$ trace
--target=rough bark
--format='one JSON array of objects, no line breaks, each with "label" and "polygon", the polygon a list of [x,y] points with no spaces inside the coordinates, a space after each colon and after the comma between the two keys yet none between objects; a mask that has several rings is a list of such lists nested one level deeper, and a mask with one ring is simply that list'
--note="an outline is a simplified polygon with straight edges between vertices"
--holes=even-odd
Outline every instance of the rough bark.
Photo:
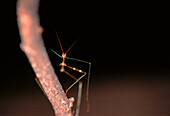
[{"label": "rough bark", "polygon": [[52,105],[56,116],[72,116],[71,109],[74,100],[73,98],[67,99],[68,98],[63,99],[65,94],[59,81],[55,73],[48,56],[45,48],[44,45],[41,33],[41,29],[42,29],[39,22],[38,9],[39,4],[39,0],[18,0],[17,5],[17,15],[18,25],[20,33],[21,41],[20,47],[25,53],[34,71],[42,86]]}]

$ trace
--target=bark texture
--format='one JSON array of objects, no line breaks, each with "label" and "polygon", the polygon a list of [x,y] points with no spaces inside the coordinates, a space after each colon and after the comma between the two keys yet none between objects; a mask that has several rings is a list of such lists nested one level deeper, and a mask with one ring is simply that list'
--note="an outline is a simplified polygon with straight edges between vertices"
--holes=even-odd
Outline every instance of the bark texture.
[{"label": "bark texture", "polygon": [[35,73],[41,84],[51,103],[55,112],[55,116],[72,116],[71,109],[74,100],[73,98],[67,99],[68,98],[63,99],[65,94],[59,81],[55,73],[48,56],[45,48],[44,45],[42,37],[42,29],[39,22],[38,9],[39,4],[40,0],[18,0],[17,5],[17,16],[19,30],[20,32],[21,42],[20,46],[23,51],[26,55]]}]

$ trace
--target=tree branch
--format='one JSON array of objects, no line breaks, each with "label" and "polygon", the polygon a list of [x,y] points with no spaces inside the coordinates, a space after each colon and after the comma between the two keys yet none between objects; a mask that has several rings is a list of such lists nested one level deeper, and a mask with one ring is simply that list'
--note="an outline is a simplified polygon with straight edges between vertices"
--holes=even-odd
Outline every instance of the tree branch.
[{"label": "tree branch", "polygon": [[45,48],[44,45],[41,34],[39,20],[38,12],[39,0],[18,0],[17,5],[17,9],[18,23],[21,39],[21,48],[25,53],[26,54],[29,61],[41,84],[51,103],[55,112],[56,116],[72,116],[71,109],[74,100],[73,98],[67,99],[67,97],[64,101],[64,96],[65,94],[59,81],[57,77],[54,72],[54,70],[52,66],[48,56]]}]

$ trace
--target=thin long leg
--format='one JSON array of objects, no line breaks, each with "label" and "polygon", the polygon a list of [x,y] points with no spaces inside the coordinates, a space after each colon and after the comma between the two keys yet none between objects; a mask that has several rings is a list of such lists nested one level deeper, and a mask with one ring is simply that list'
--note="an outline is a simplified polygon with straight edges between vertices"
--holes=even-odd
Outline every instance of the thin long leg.
[{"label": "thin long leg", "polygon": [[86,72],[84,72],[81,70],[74,67],[72,67],[67,65],[65,66],[71,69],[79,72],[79,73],[83,73],[86,74]]},{"label": "thin long leg", "polygon": [[66,91],[66,95],[68,91],[69,90],[78,82],[87,74],[85,74],[83,75],[76,80]]},{"label": "thin long leg", "polygon": [[89,88],[90,78],[91,64],[92,63],[89,63],[89,67],[88,76],[87,85],[86,94],[86,98],[87,108],[87,112],[91,111],[90,110],[89,96]]},{"label": "thin long leg", "polygon": [[80,108],[81,101],[82,93],[82,89],[83,83],[79,83],[78,97],[77,102],[77,106],[75,116],[79,116]]},{"label": "thin long leg", "polygon": [[89,64],[89,62],[82,60],[74,58],[66,57],[66,59],[75,60],[76,61],[83,62]]},{"label": "thin long leg", "polygon": [[40,82],[39,81],[38,77],[36,77],[35,80],[39,86],[40,88],[48,99],[49,101],[49,99],[42,86]]},{"label": "thin long leg", "polygon": [[61,57],[58,53],[51,49],[50,48],[51,51],[57,55],[57,56],[61,58]]},{"label": "thin long leg", "polygon": [[76,111],[75,116],[79,116],[80,109],[81,99],[82,93],[82,89],[83,83],[80,81],[79,80],[85,76],[87,74],[82,75],[78,80],[77,78],[66,71],[64,69],[64,73],[65,73],[69,76],[76,80],[76,82],[75,82],[66,90],[65,97],[66,97],[68,90],[70,90],[78,81],[79,84],[78,94],[77,103]]},{"label": "thin long leg", "polygon": [[82,60],[68,57],[65,58],[68,59],[77,61],[89,64],[88,77],[87,83],[86,96],[87,110],[88,113],[90,110],[89,96],[89,88],[90,78],[91,64],[92,63]]}]

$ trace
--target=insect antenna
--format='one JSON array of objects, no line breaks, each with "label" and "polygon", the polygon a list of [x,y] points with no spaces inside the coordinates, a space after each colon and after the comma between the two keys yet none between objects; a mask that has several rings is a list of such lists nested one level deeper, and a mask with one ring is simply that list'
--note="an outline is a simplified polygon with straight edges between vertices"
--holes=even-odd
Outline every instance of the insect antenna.
[{"label": "insect antenna", "polygon": [[77,41],[77,39],[68,49],[66,52],[67,53],[73,46]]},{"label": "insect antenna", "polygon": [[57,38],[59,42],[62,52],[63,53],[64,53],[61,43],[61,42],[57,33],[56,34]]}]

